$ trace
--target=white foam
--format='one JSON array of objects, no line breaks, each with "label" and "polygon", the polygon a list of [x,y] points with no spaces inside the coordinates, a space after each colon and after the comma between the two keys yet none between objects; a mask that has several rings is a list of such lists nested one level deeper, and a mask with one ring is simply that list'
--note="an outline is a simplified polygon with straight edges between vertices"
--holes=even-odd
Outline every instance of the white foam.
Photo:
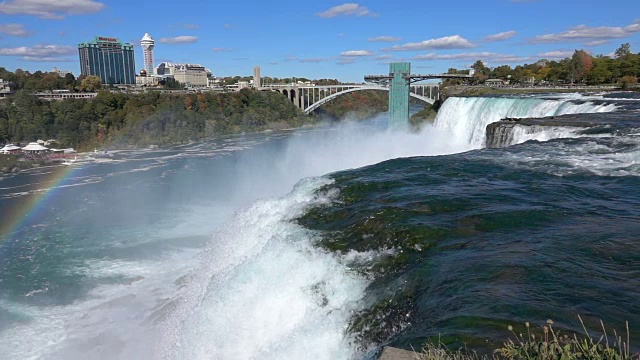
[{"label": "white foam", "polygon": [[449,134],[451,141],[456,143],[461,147],[465,147],[469,150],[483,147],[485,143],[487,125],[505,118],[535,118],[559,115],[581,113],[611,112],[617,108],[614,104],[597,104],[590,102],[577,104],[571,102],[571,98],[556,100],[548,100],[536,98],[484,98],[480,97],[468,98],[454,98],[447,99],[440,109],[436,118],[436,127]]},{"label": "white foam", "polygon": [[179,306],[162,333],[162,358],[181,359],[343,359],[350,358],[356,351],[345,331],[351,316],[358,307],[367,282],[351,272],[346,264],[336,255],[314,247],[314,234],[290,221],[309,207],[329,202],[331,194],[317,196],[313,193],[321,186],[328,184],[328,180],[315,178],[303,181],[288,195],[282,198],[260,201],[246,210],[237,213],[218,233],[203,258],[202,265],[193,272],[186,288],[177,293]]}]

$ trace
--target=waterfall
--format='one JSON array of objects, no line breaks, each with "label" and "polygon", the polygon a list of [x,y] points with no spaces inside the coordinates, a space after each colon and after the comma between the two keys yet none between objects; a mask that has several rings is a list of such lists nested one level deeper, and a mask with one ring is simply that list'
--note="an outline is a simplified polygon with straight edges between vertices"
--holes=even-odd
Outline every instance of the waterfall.
[{"label": "waterfall", "polygon": [[[487,125],[505,118],[537,118],[569,114],[608,112],[614,111],[617,107],[613,104],[597,104],[591,101],[578,103],[573,99],[512,98],[482,97],[452,97],[445,101],[437,115],[435,125],[438,130],[443,131],[451,136],[452,141],[472,149],[484,147],[486,140],[486,129]],[[535,138],[525,130],[521,136],[514,134],[509,135],[513,144]],[[551,133],[538,138],[547,140],[553,137]],[[568,132],[559,131],[555,128],[554,132],[559,135],[565,134]]]}]

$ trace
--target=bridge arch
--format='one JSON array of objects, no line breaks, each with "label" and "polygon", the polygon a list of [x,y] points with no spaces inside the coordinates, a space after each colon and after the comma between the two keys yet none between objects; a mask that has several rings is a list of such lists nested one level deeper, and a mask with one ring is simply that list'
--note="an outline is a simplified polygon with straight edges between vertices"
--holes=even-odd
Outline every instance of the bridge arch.
[{"label": "bridge arch", "polygon": [[[318,108],[332,100],[342,95],[353,92],[358,91],[372,90],[385,91],[389,92],[389,88],[380,86],[369,86],[365,87],[359,87],[347,89],[327,96],[312,104],[304,110],[304,114],[309,114],[314,111]],[[411,97],[433,105],[435,103],[435,99],[433,99],[410,92],[409,94]]]}]

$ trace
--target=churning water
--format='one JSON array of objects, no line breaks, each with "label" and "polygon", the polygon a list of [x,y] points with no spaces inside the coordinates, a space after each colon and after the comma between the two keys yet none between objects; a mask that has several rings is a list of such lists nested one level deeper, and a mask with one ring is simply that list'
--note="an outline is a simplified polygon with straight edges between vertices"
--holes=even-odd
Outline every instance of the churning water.
[{"label": "churning water", "polygon": [[503,118],[620,111],[632,125],[637,118],[635,101],[578,96],[549,98],[451,98],[443,105],[435,124],[416,134],[386,132],[384,116],[365,123],[223,138],[160,150],[120,152],[116,161],[69,168],[42,168],[0,180],[0,204],[4,231],[0,249],[0,359],[343,359],[371,357],[384,344],[418,347],[430,335],[474,345],[506,338],[505,324],[551,318],[568,328],[576,314],[640,328],[640,302],[636,298],[640,275],[637,233],[640,228],[639,162],[640,127],[609,125],[592,136],[569,129],[541,129],[514,134],[513,147],[483,150],[485,125]]}]

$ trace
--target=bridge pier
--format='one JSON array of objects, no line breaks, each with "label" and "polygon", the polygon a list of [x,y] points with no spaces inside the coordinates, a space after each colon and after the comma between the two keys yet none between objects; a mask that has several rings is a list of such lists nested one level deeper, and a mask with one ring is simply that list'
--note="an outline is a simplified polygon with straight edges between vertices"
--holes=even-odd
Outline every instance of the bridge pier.
[{"label": "bridge pier", "polygon": [[391,129],[402,129],[408,127],[409,121],[409,77],[411,73],[411,64],[408,62],[403,62],[399,63],[390,63],[389,73],[391,77],[391,84],[389,92],[389,124]]}]

